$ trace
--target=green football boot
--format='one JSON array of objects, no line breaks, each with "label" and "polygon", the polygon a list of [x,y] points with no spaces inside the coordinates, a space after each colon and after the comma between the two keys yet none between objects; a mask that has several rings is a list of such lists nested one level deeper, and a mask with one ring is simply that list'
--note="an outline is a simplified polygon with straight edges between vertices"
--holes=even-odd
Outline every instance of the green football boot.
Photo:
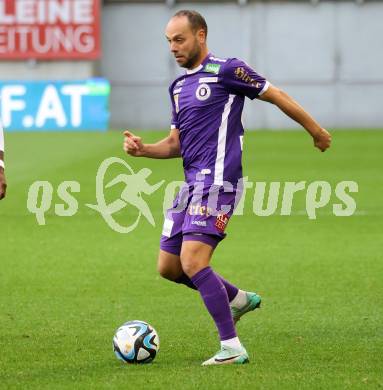
[{"label": "green football boot", "polygon": [[236,349],[225,346],[222,346],[221,350],[218,352],[211,358],[202,363],[203,366],[213,365],[234,364],[244,364],[249,362],[248,354],[246,350],[242,345],[240,349]]},{"label": "green football boot", "polygon": [[231,313],[235,324],[238,322],[243,315],[258,308],[260,308],[261,304],[261,297],[257,294],[253,292],[246,292],[247,299],[247,303],[241,308],[239,309],[234,307],[230,307],[231,309]]}]

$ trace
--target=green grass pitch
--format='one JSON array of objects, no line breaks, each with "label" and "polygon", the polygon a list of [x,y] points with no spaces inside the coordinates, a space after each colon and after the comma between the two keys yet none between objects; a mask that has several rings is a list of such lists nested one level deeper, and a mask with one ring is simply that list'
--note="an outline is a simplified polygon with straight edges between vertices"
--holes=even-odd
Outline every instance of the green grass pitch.
[{"label": "green grass pitch", "polygon": [[[196,292],[161,279],[156,272],[156,259],[162,224],[162,189],[151,196],[145,196],[156,222],[155,228],[143,219],[135,231],[126,235],[113,232],[97,212],[86,207],[85,203],[95,203],[95,175],[101,161],[110,156],[123,157],[121,133],[62,133],[7,134],[7,176],[9,187],[7,199],[0,203],[0,388],[41,389],[123,389],[358,389],[383,387],[383,197],[383,131],[337,131],[333,133],[333,147],[323,154],[312,147],[311,140],[302,132],[248,132],[245,137],[244,172],[252,181],[328,181],[334,187],[339,181],[350,180],[358,182],[360,192],[352,195],[357,203],[356,213],[350,217],[337,217],[332,214],[332,204],[338,201],[333,193],[330,204],[320,210],[316,220],[309,220],[305,213],[305,192],[296,195],[291,216],[260,217],[253,214],[251,208],[253,190],[249,190],[244,216],[233,217],[228,228],[228,236],[214,254],[213,267],[225,277],[242,288],[259,292],[263,298],[262,310],[247,315],[238,323],[239,336],[248,350],[251,362],[245,366],[200,367],[200,363],[218,350],[218,339],[214,325]],[[161,349],[154,363],[146,366],[125,366],[113,356],[111,341],[115,330],[123,322],[134,319],[146,320],[157,329],[161,340]],[[27,211],[27,189],[35,180],[49,180],[55,188],[64,180],[75,180],[81,184],[78,213],[71,217],[57,217],[53,205],[61,202],[56,193],[46,217],[46,226],[38,226],[34,215]],[[151,169],[150,183],[182,179],[181,160],[126,159],[136,171],[143,166]],[[166,133],[140,132],[146,143],[160,139]],[[135,210],[127,207],[126,214],[116,216],[124,223],[134,218]],[[117,186],[112,194],[117,199],[122,190]]]}]

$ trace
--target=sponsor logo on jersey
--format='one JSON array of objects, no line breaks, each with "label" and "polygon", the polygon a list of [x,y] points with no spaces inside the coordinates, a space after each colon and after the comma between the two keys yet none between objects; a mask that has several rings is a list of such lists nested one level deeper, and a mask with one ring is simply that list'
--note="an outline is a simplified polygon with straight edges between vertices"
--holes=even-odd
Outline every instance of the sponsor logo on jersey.
[{"label": "sponsor logo on jersey", "polygon": [[211,215],[213,211],[210,207],[204,206],[198,205],[200,204],[196,204],[194,205],[190,205],[188,208],[188,214],[191,215],[209,216]]},{"label": "sponsor logo on jersey", "polygon": [[203,101],[207,100],[210,96],[211,94],[211,90],[208,84],[204,83],[202,84],[200,84],[196,91],[196,96],[198,100]]},{"label": "sponsor logo on jersey", "polygon": [[229,220],[229,218],[227,214],[219,214],[216,218],[215,226],[216,228],[219,232],[223,233],[226,227]]},{"label": "sponsor logo on jersey", "polygon": [[243,67],[237,67],[234,72],[235,76],[239,79],[255,87],[256,88],[261,88],[261,83],[255,81]]},{"label": "sponsor logo on jersey", "polygon": [[199,83],[217,83],[218,81],[218,77],[201,77],[203,78],[199,78]]},{"label": "sponsor logo on jersey", "polygon": [[195,225],[202,227],[206,227],[206,221],[192,221],[193,222],[190,224]]},{"label": "sponsor logo on jersey", "polygon": [[221,66],[222,65],[209,63],[205,66],[204,70],[207,72],[211,73],[218,74]]}]

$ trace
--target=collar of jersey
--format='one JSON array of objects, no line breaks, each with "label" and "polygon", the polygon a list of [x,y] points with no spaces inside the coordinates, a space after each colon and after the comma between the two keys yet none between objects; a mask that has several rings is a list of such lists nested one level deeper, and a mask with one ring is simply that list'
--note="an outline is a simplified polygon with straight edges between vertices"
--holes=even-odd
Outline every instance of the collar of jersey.
[{"label": "collar of jersey", "polygon": [[188,69],[186,70],[186,74],[193,74],[197,72],[203,68],[203,66],[201,63],[200,65],[193,69]]},{"label": "collar of jersey", "polygon": [[200,65],[192,69],[188,69],[186,70],[186,74],[192,74],[196,73],[202,69],[208,61],[209,59],[212,55],[211,53],[208,53],[206,57],[204,59]]}]

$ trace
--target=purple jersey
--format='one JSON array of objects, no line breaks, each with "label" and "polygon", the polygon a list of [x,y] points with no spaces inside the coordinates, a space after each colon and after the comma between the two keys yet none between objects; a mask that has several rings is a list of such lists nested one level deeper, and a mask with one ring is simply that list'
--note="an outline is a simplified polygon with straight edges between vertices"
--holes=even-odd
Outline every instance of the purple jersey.
[{"label": "purple jersey", "polygon": [[223,185],[224,180],[235,185],[242,176],[242,166],[241,162],[242,150],[242,141],[244,131],[241,118],[245,97],[253,99],[259,96],[267,90],[269,83],[241,60],[235,58],[223,59],[215,58],[210,53],[198,67],[177,78],[169,88],[172,104],[172,128],[179,128],[181,149],[186,182],[190,185],[194,183],[198,173],[205,174],[205,184]]}]

